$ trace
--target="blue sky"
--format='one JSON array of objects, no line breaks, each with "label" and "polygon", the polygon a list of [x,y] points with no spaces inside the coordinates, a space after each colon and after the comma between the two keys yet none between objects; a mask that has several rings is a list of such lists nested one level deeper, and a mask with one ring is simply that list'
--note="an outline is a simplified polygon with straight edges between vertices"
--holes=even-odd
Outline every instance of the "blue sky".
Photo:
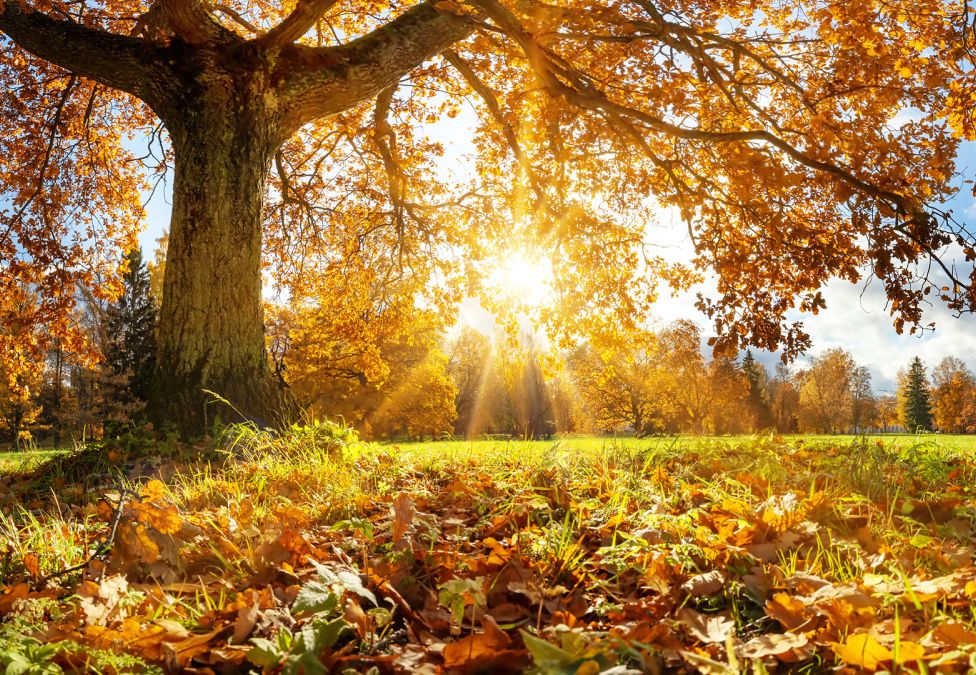
[{"label": "blue sky", "polygon": [[[976,370],[976,316],[968,315],[958,318],[939,305],[931,308],[924,322],[936,322],[936,329],[917,336],[896,334],[886,307],[886,300],[879,282],[857,285],[835,280],[826,287],[827,309],[816,316],[797,314],[792,320],[801,319],[814,340],[810,352],[798,362],[796,368],[829,348],[841,347],[851,352],[859,363],[868,367],[872,373],[874,388],[877,392],[894,392],[897,371],[917,355],[931,368],[947,355],[960,357]],[[430,133],[447,146],[444,171],[453,173],[466,170],[464,157],[471,149],[467,143],[474,120],[470,111],[455,119],[440,123]],[[139,238],[145,255],[150,258],[156,247],[156,241],[168,227],[171,198],[171,184],[161,187],[147,205],[147,225]],[[685,226],[669,214],[662,214],[658,222],[648,227],[662,247],[662,255],[679,258],[690,255],[691,247]],[[677,297],[664,297],[658,302],[654,319],[665,322],[680,318],[691,318],[700,324],[707,335],[711,324],[694,308],[694,292]],[[976,204],[970,186],[963,185],[958,196],[949,206],[959,220],[976,223]],[[958,159],[959,181],[976,178],[976,143],[964,144]],[[490,329],[492,319],[474,301],[467,301],[462,309],[465,320],[486,330]],[[756,351],[756,357],[772,371],[779,359],[777,355]]]}]

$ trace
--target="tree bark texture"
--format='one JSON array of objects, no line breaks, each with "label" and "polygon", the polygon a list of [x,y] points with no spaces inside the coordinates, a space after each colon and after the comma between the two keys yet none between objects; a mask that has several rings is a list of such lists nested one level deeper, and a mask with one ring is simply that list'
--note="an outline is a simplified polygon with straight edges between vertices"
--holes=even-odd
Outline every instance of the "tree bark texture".
[{"label": "tree bark texture", "polygon": [[188,98],[181,118],[168,122],[176,158],[173,205],[158,336],[159,350],[155,390],[150,410],[159,423],[175,422],[187,436],[204,431],[218,418],[222,421],[251,420],[261,424],[278,422],[286,398],[271,373],[265,352],[261,274],[262,207],[271,159],[280,142],[274,97],[266,94],[258,77],[237,78],[217,71],[200,79],[202,90]]}]

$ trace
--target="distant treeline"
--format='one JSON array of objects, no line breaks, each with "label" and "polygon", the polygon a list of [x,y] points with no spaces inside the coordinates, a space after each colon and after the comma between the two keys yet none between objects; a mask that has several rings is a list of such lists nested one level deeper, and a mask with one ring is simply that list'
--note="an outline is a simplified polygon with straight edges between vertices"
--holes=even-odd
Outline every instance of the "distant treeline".
[{"label": "distant treeline", "polygon": [[[853,433],[932,430],[948,433],[976,433],[976,377],[960,358],[946,357],[929,373],[917,357],[901,371],[897,395],[875,396],[869,371],[842,349],[828,350],[802,369],[779,365],[772,374],[748,352],[737,357],[709,355],[696,324],[680,320],[657,330],[635,330],[591,337],[557,354],[541,349],[531,337],[514,338],[510,332],[491,337],[471,328],[447,331],[435,310],[418,310],[408,297],[367,313],[360,308],[345,315],[334,306],[315,305],[308,309],[269,307],[267,335],[271,365],[301,407],[313,416],[345,422],[372,439],[508,436],[518,438],[544,438],[556,433],[688,433],[737,434],[772,428],[780,432]],[[146,403],[152,384],[158,299],[163,266],[161,255],[147,268],[137,250],[129,256],[123,292],[115,303],[84,296],[74,320],[84,327],[91,343],[84,349],[59,344],[30,378],[0,377],[0,438],[13,446],[36,439],[57,446],[80,438],[100,438],[147,424]]]}]

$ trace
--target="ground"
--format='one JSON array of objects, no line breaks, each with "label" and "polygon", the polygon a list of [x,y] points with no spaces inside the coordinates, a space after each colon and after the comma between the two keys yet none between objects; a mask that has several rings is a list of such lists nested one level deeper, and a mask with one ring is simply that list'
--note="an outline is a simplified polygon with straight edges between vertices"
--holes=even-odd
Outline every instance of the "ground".
[{"label": "ground", "polygon": [[[974,439],[936,436],[869,439],[840,438],[574,439],[542,442],[362,444],[331,425],[294,428],[279,437],[237,426],[207,449],[136,439],[83,451],[8,477],[0,488],[0,539],[8,546],[0,571],[0,665],[12,672],[290,672],[509,672],[572,673],[905,671],[966,672],[976,668],[976,471]],[[28,662],[35,670],[10,669]]]}]

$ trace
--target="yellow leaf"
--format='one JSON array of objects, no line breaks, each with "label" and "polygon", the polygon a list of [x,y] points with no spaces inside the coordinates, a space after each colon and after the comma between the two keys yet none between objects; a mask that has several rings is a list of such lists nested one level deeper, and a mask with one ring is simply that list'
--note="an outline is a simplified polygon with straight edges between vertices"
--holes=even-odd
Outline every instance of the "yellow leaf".
[{"label": "yellow leaf", "polygon": [[874,637],[866,633],[849,636],[844,644],[832,643],[832,649],[846,664],[858,666],[871,671],[876,670],[880,663],[894,659],[892,652],[879,643]]},{"label": "yellow leaf", "polygon": [[141,489],[141,494],[144,499],[148,501],[157,501],[165,498],[166,494],[166,488],[165,484],[158,480],[151,480]]},{"label": "yellow leaf", "polygon": [[908,641],[902,641],[898,646],[896,663],[901,664],[922,659],[925,654],[925,648],[916,643]]}]

